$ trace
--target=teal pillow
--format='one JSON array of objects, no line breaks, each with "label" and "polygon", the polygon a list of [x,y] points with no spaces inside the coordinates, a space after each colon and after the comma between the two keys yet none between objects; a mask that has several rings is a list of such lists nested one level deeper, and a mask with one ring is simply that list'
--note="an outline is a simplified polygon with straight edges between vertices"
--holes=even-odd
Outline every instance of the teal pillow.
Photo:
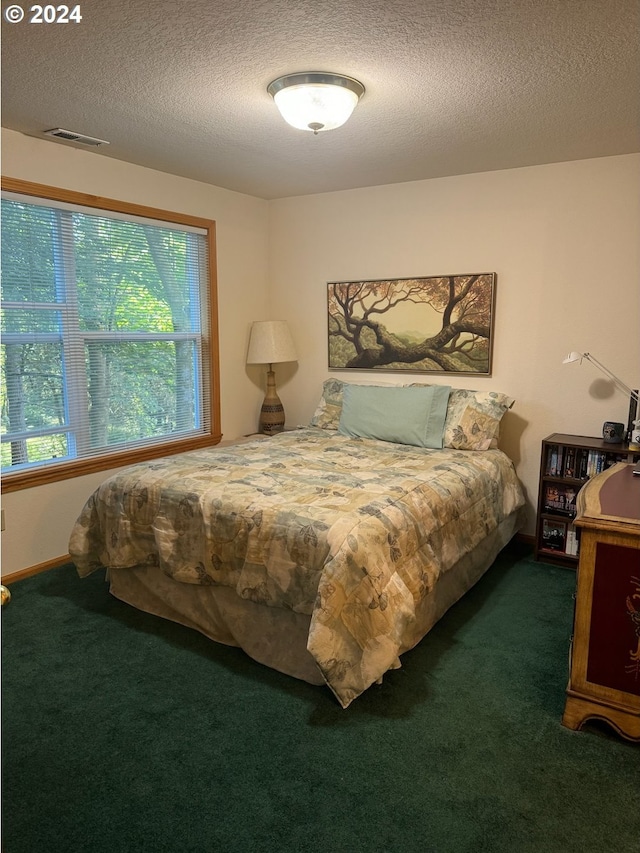
[{"label": "teal pillow", "polygon": [[444,426],[451,386],[398,387],[354,385],[344,384],[342,411],[338,429],[341,434],[356,437],[372,438],[397,443],[436,449],[442,449]]}]

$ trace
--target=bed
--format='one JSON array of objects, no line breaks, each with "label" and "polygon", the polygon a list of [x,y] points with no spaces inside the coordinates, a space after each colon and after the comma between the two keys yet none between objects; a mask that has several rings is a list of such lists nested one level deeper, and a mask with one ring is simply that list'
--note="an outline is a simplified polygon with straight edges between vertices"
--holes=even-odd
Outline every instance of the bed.
[{"label": "bed", "polygon": [[[328,685],[344,708],[390,669],[400,666],[400,656],[419,642],[450,606],[475,584],[522,524],[523,493],[510,459],[496,446],[500,419],[513,401],[504,396],[446,389],[429,411],[427,434],[422,427],[425,400],[418,391],[409,407],[384,391],[353,391],[361,387],[328,379],[311,425],[268,438],[181,454],[135,465],[111,476],[89,497],[72,531],[69,549],[81,577],[105,567],[112,595],[138,608],[196,629],[215,641],[241,647],[258,662],[311,683]],[[374,394],[373,408],[365,403]]]}]

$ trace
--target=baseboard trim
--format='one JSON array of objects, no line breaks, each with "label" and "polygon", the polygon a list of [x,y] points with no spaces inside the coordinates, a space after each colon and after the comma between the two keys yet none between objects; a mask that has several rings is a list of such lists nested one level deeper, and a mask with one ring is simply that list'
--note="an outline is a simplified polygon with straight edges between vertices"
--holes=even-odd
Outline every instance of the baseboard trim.
[{"label": "baseboard trim", "polygon": [[517,533],[515,536],[515,541],[532,546],[535,546],[535,536],[531,534]]},{"label": "baseboard trim", "polygon": [[1,581],[4,586],[12,583],[35,575],[53,568],[56,568],[71,561],[70,554],[66,555],[47,561],[25,569],[2,576]]}]

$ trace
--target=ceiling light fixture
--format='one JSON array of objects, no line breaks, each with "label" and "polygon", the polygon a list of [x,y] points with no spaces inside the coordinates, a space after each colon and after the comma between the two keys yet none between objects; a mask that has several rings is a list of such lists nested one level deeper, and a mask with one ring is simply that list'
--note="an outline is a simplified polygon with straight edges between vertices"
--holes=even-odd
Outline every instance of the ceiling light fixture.
[{"label": "ceiling light fixture", "polygon": [[314,134],[339,127],[347,121],[365,90],[364,86],[354,78],[326,72],[306,72],[286,75],[271,82],[267,88],[268,93],[274,98],[275,103],[286,122],[297,129],[313,131]]}]

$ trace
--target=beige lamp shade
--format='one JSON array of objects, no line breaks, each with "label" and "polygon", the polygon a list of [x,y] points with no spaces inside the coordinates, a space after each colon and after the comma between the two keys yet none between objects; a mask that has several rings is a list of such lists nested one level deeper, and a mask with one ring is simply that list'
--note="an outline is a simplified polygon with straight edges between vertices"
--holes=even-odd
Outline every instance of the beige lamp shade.
[{"label": "beige lamp shade", "polygon": [[294,344],[286,322],[277,320],[255,321],[252,326],[247,357],[247,364],[269,364],[267,376],[266,394],[262,405],[259,424],[259,432],[268,435],[274,435],[284,430],[285,418],[284,408],[277,394],[275,380],[275,374],[271,367],[273,363],[296,361],[297,356]]},{"label": "beige lamp shade", "polygon": [[286,322],[279,320],[268,320],[266,321],[257,321],[252,324],[247,359],[247,364],[268,364],[295,361],[297,356],[294,344]]}]

